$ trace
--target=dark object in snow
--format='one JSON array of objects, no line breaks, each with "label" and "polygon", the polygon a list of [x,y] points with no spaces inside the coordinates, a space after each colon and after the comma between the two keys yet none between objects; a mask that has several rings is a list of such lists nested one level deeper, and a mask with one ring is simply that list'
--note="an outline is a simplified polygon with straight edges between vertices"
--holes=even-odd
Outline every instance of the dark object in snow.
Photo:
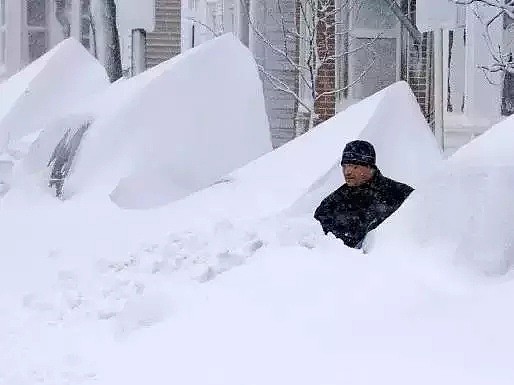
[{"label": "dark object in snow", "polygon": [[88,120],[77,129],[70,128],[66,132],[55,148],[47,165],[47,167],[51,167],[51,173],[48,187],[56,189],[56,196],[60,198],[62,197],[64,182],[68,174],[71,169],[72,163],[83,136],[91,124]]},{"label": "dark object in snow", "polygon": [[[502,95],[501,112],[502,116],[511,116],[514,112],[514,74],[509,71],[505,71],[504,75],[502,91]],[[508,58],[508,62],[512,65],[513,58],[511,53]]]},{"label": "dark object in snow", "polygon": [[[111,83],[115,82],[123,76],[120,42],[117,24],[117,12],[115,0],[98,0],[98,8],[96,12],[91,12],[92,3],[90,3],[90,7],[92,31],[95,38],[95,46],[97,50],[103,50],[103,55],[98,55],[103,58],[103,63]],[[103,41],[103,46],[98,46],[98,41]],[[97,39],[101,33],[102,37]]]},{"label": "dark object in snow", "polygon": [[[332,233],[349,247],[360,248],[364,239],[369,232],[377,227],[387,218],[398,209],[414,189],[410,186],[393,180],[382,175],[376,166],[373,146],[367,142],[361,143],[362,141],[348,143],[345,149],[357,155],[353,161],[347,153],[343,154],[342,164],[347,182],[323,200],[315,212],[314,216],[320,223],[325,233]],[[369,151],[369,145],[373,151]]]}]

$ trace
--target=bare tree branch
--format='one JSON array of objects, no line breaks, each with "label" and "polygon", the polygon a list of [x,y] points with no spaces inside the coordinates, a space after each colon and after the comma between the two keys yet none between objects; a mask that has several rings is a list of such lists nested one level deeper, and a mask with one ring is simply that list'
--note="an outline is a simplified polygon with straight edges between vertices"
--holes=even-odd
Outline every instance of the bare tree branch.
[{"label": "bare tree branch", "polygon": [[[286,0],[254,0],[262,6],[259,10],[265,12],[265,20],[256,19],[244,0],[240,0],[242,9],[253,33],[264,49],[277,57],[287,71],[291,70],[297,78],[296,83],[265,67],[259,62],[258,67],[262,75],[274,89],[291,95],[300,107],[310,115],[309,122],[313,123],[317,102],[324,97],[337,94],[354,86],[362,80],[376,62],[376,53],[371,48],[383,35],[379,33],[367,40],[351,43],[350,25],[342,21],[339,15],[351,13],[355,14],[363,5],[362,0],[341,0],[337,2],[333,0],[300,0],[294,13],[286,5]],[[333,71],[335,77],[337,62],[364,50],[370,52],[371,60],[359,75],[343,88],[335,84],[331,85],[332,80],[322,86],[317,82],[328,71]],[[342,50],[336,50],[336,39],[340,35],[349,40],[349,46]],[[278,39],[268,34],[268,28],[279,34]]]},{"label": "bare tree branch", "polygon": [[216,32],[215,30],[208,25],[204,23],[193,17],[186,17],[185,19],[190,21],[203,27],[211,33],[212,33],[213,37],[218,37],[222,34]]},{"label": "bare tree branch", "polygon": [[341,87],[332,91],[329,91],[323,92],[318,95],[318,99],[324,96],[333,95],[351,88],[361,81],[366,74],[372,69],[376,61],[376,59],[377,55],[375,51],[370,50],[371,56],[372,54],[372,59],[366,68],[360,73],[358,77],[349,84],[343,87]]},{"label": "bare tree branch", "polygon": [[[511,115],[514,111],[514,65],[512,52],[504,52],[509,45],[501,41],[494,41],[491,29],[493,23],[503,21],[501,18],[509,17],[510,19],[514,19],[514,0],[453,0],[455,4],[471,7],[475,15],[484,28],[483,36],[491,57],[492,64],[486,65],[479,65],[478,68],[483,71],[485,78],[490,84],[497,85],[502,84],[502,100],[501,109],[502,115]],[[478,11],[478,5],[494,9],[495,11],[493,16],[485,17]],[[492,79],[492,74],[503,75],[499,82]]]},{"label": "bare tree branch", "polygon": [[417,44],[422,44],[422,34],[408,16],[403,13],[400,7],[395,0],[381,0],[386,2],[389,6],[391,10],[401,23],[407,30]]},{"label": "bare tree branch", "polygon": [[309,113],[313,113],[312,107],[305,103],[303,99],[298,95],[298,93],[291,89],[287,83],[273,75],[262,66],[263,65],[257,64],[258,68],[270,81],[276,89],[289,94],[293,96],[299,104],[303,106]]},{"label": "bare tree branch", "polygon": [[492,64],[477,66],[487,74],[487,80],[491,82],[490,73],[505,72],[514,73],[514,64],[512,61],[512,56],[508,53],[503,52],[500,42],[495,42],[491,33],[491,28],[493,24],[506,15],[514,19],[514,0],[453,0],[455,4],[467,6],[471,6],[475,4],[479,4],[490,7],[497,10],[494,14],[494,16],[486,17],[482,16],[475,8],[473,11],[476,17],[484,27],[483,37],[492,59]]},{"label": "bare tree branch", "polygon": [[486,5],[505,11],[511,18],[514,18],[514,0],[453,0],[456,4],[460,5],[464,5],[468,6],[476,3],[476,4],[480,3]]}]

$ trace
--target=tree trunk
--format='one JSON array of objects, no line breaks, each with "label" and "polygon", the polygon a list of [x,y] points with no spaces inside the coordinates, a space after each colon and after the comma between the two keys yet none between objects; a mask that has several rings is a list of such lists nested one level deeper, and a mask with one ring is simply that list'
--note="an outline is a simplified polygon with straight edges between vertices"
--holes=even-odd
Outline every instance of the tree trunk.
[{"label": "tree trunk", "polygon": [[92,14],[94,34],[96,39],[98,58],[103,64],[111,82],[114,82],[122,77],[122,69],[120,43],[116,19],[116,7],[115,0],[96,0],[91,2],[91,14]]}]

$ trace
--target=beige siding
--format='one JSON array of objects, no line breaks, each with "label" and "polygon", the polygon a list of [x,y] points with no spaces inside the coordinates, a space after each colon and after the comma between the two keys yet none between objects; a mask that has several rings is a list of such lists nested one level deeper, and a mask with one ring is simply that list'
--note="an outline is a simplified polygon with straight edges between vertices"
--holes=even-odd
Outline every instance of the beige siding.
[{"label": "beige siding", "polygon": [[181,47],[181,27],[180,23],[181,15],[181,0],[156,0],[156,24],[155,31],[147,34],[147,66],[152,67],[161,63],[180,53]]}]

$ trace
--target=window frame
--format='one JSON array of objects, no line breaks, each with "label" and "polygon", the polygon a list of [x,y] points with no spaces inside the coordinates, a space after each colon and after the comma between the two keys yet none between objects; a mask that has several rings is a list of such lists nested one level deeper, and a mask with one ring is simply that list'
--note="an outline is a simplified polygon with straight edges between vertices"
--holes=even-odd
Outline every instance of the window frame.
[{"label": "window frame", "polygon": [[[80,0],[79,17],[79,24],[80,22],[79,31],[80,41],[83,46],[89,51],[91,51],[93,47],[93,41],[91,23],[91,16],[89,12],[89,8],[84,8],[84,4],[86,1],[90,4],[91,0]],[[83,28],[86,23],[88,27],[88,32],[87,37],[83,32]],[[88,45],[85,44],[86,40]]]},{"label": "window frame", "polygon": [[[25,64],[29,64],[36,60],[47,52],[49,48],[49,30],[50,2],[47,0],[43,0],[45,4],[44,25],[39,26],[35,25],[29,25],[28,16],[28,8],[30,0],[24,0],[24,9],[23,13],[24,15],[23,26],[24,30],[23,49],[23,60]],[[30,32],[44,32],[44,43],[45,45],[43,54],[35,58],[31,59],[30,44]]]},{"label": "window frame", "polygon": [[[349,23],[346,27],[348,31],[344,36],[339,36],[336,42],[337,49],[342,50],[346,49],[351,52],[359,47],[358,39],[395,39],[396,43],[395,45],[396,49],[395,55],[396,59],[396,66],[395,70],[397,82],[401,77],[401,46],[402,42],[401,35],[401,23],[397,19],[394,28],[367,28],[355,25],[355,9],[348,10],[340,10],[346,14],[338,16],[340,20]],[[359,79],[354,77],[352,69],[354,64],[355,56],[351,54],[347,55],[341,55],[336,64],[336,83],[338,88],[351,85]],[[338,93],[338,97],[337,104],[342,105],[349,101],[356,101],[361,100],[365,96],[355,94],[358,90],[358,84],[353,86],[348,90]],[[384,7],[388,6],[384,2]]]},{"label": "window frame", "polygon": [[4,72],[7,65],[7,0],[0,0],[0,72]]}]

